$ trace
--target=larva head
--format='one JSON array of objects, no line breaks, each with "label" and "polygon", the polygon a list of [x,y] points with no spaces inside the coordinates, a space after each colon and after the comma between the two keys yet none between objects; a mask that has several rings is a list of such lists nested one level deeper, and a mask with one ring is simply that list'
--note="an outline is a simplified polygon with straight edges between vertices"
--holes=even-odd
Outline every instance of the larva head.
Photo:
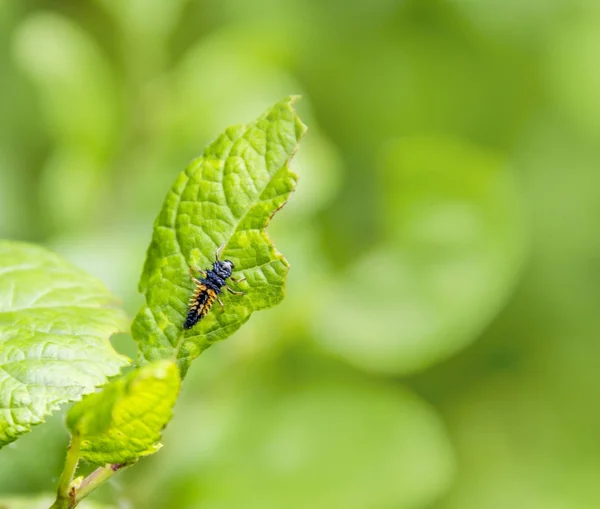
[{"label": "larva head", "polygon": [[224,279],[229,278],[232,274],[234,267],[234,263],[229,260],[216,260],[213,265],[213,269],[218,275]]}]

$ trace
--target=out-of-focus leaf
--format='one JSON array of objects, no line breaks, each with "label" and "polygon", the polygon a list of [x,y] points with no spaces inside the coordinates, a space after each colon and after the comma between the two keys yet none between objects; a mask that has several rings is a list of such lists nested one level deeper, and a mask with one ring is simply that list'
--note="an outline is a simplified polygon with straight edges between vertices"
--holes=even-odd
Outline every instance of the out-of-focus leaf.
[{"label": "out-of-focus leaf", "polygon": [[[34,427],[31,432],[20,436],[18,440],[3,448],[0,452],[0,494],[7,495],[21,493],[32,493],[34,486],[37,492],[55,493],[58,476],[62,469],[65,457],[65,449],[69,443],[65,431],[64,416],[60,411],[45,417],[44,425]],[[31,459],[35,459],[36,468],[31,467]]]},{"label": "out-of-focus leaf", "polygon": [[[276,251],[264,230],[273,214],[285,204],[296,183],[296,178],[287,165],[306,129],[294,111],[294,97],[280,102],[252,123],[230,128],[207,148],[203,156],[192,162],[178,178],[168,195],[154,226],[153,236],[140,282],[140,291],[144,293],[146,302],[134,320],[132,330],[143,360],[176,359],[184,375],[193,359],[214,342],[228,337],[248,319],[253,311],[268,308],[281,301],[288,265],[282,255]],[[189,266],[204,268],[212,266],[219,245],[224,245],[223,259],[230,259],[235,265],[235,276],[244,275],[248,281],[238,286],[246,295],[231,298],[224,293],[225,310],[215,309],[190,330],[184,331],[183,326],[194,287],[189,272]]]},{"label": "out-of-focus leaf", "polygon": [[356,366],[372,371],[387,373],[409,373],[441,360],[473,341],[505,301],[513,287],[523,261],[526,242],[523,209],[512,173],[495,157],[473,146],[448,139],[405,139],[389,151],[387,158],[389,180],[386,187],[387,199],[384,205],[388,241],[384,247],[375,250],[354,265],[345,276],[345,282],[324,290],[314,330],[321,343]]},{"label": "out-of-focus leaf", "polygon": [[[165,38],[173,28],[178,19],[185,2],[184,0],[177,0],[166,2],[149,3],[143,0],[133,0],[129,2],[113,2],[109,0],[99,0],[122,26],[122,30],[128,35],[135,34],[140,40],[152,45],[157,42],[159,50],[164,50]],[[155,55],[144,55],[148,58],[155,58]],[[127,48],[130,52],[133,48]]]},{"label": "out-of-focus leaf", "polygon": [[40,247],[16,242],[0,241],[0,407],[0,447],[15,440],[18,436],[29,431],[33,425],[43,422],[44,417],[63,403],[76,400],[105,382],[108,376],[114,375],[129,361],[114,351],[108,339],[114,333],[125,330],[128,322],[125,313],[115,305],[115,299],[99,280],[72,266],[56,255]]},{"label": "out-of-focus leaf", "polygon": [[[600,323],[597,306],[600,299],[600,286],[598,282],[598,261],[600,257],[600,238],[597,234],[596,218],[600,209],[600,171],[600,154],[597,143],[593,139],[583,140],[575,136],[571,129],[564,125],[562,117],[548,115],[532,127],[519,154],[518,166],[527,169],[523,182],[528,198],[527,203],[528,211],[535,233],[533,240],[533,256],[529,271],[536,280],[535,287],[540,296],[557,303],[556,311],[577,319],[568,328],[572,331],[574,325],[590,331],[590,341],[594,343],[590,318],[597,327]],[[561,200],[556,199],[556,190],[560,190]]]},{"label": "out-of-focus leaf", "polygon": [[30,192],[26,176],[18,169],[19,163],[17,158],[16,158],[0,144],[0,236],[7,237],[11,237],[22,234],[31,224],[32,218],[27,206],[27,197]]},{"label": "out-of-focus leaf", "polygon": [[46,159],[39,183],[41,199],[45,213],[41,220],[43,227],[50,226],[62,231],[75,227],[86,227],[104,211],[105,203],[112,199],[108,195],[107,168],[117,140],[119,115],[118,101],[113,73],[109,63],[94,39],[72,20],[57,14],[47,12],[30,16],[16,30],[13,48],[16,62],[30,78],[38,93],[42,109],[41,122],[56,143],[56,148]]},{"label": "out-of-focus leaf", "polygon": [[596,64],[598,55],[597,51],[600,44],[600,17],[596,5],[590,9],[589,15],[576,18],[567,23],[548,41],[545,62],[548,89],[558,109],[574,124],[596,140],[600,139],[600,96],[598,92],[600,85],[600,70]]},{"label": "out-of-focus leaf", "polygon": [[44,220],[46,226],[52,227],[61,232],[71,230],[80,231],[95,220],[100,215],[100,211],[106,211],[109,206],[107,202],[111,198],[108,191],[109,182],[108,175],[101,164],[87,152],[77,147],[58,148],[48,159],[43,169],[43,174],[40,180],[41,198],[45,211]]},{"label": "out-of-focus leaf", "polygon": [[66,144],[97,156],[104,156],[115,140],[117,115],[115,87],[110,66],[94,40],[78,26],[67,18],[56,14],[44,13],[31,16],[19,27],[15,37],[15,54],[17,62],[28,72],[38,89],[44,106],[50,133],[60,139],[61,144]]},{"label": "out-of-focus leaf", "polygon": [[465,16],[470,22],[474,23],[486,37],[494,36],[506,43],[507,40],[517,41],[521,42],[521,47],[525,47],[532,42],[542,38],[547,35],[556,19],[564,12],[566,7],[572,7],[576,4],[587,4],[586,0],[549,0],[542,3],[530,3],[519,0],[505,0],[501,5],[490,1],[476,2],[465,2],[461,0],[448,0],[451,4]]},{"label": "out-of-focus leaf", "polygon": [[[17,496],[8,498],[0,498],[0,509],[48,509],[54,502],[57,496],[47,495],[43,495],[38,497],[21,497]],[[115,506],[102,504],[89,501],[83,501],[78,505],[78,509],[114,509]]]},{"label": "out-of-focus leaf", "polygon": [[144,366],[109,384],[100,392],[88,395],[83,400],[72,407],[67,416],[67,424],[73,436],[80,440],[80,457],[96,464],[133,463],[140,457],[152,454],[162,447],[159,442],[162,431],[171,419],[180,384],[179,370],[174,362],[165,361],[158,362]]},{"label": "out-of-focus leaf", "polygon": [[[600,295],[599,280],[600,240],[597,234],[597,215],[600,208],[600,156],[596,143],[575,137],[562,118],[548,115],[532,126],[518,155],[518,167],[526,169],[524,184],[533,233],[530,269],[511,304],[473,350],[445,366],[432,385],[461,457],[461,474],[439,509],[462,509],[466,507],[509,507],[518,509],[600,508],[600,490],[593,480],[600,469],[600,444],[597,439],[600,417],[596,391],[589,389],[600,385],[600,372],[597,368],[600,355],[600,319],[597,308]],[[535,477],[529,482],[521,482],[532,473]],[[494,456],[495,462],[481,460]]]},{"label": "out-of-focus leaf", "polygon": [[[285,47],[277,37],[276,30],[266,30],[262,27],[244,23],[201,39],[186,52],[170,76],[171,102],[165,114],[170,128],[170,145],[181,146],[188,150],[196,145],[198,139],[213,139],[215,130],[237,122],[241,118],[253,116],[258,108],[263,109],[272,104],[272,98],[283,96],[290,90],[299,90],[301,85],[280,65],[276,56],[269,58],[269,52]],[[222,69],[227,69],[228,79],[222,80]],[[196,120],[201,117],[207,120],[201,123]],[[261,47],[269,50],[260,51]]]},{"label": "out-of-focus leaf", "polygon": [[[165,453],[162,459],[177,472],[170,483],[149,489],[157,508],[180,507],[267,509],[313,509],[385,507],[403,509],[428,507],[447,487],[453,471],[453,456],[442,423],[428,406],[405,390],[385,384],[371,383],[351,378],[314,378],[308,383],[288,383],[270,378],[267,385],[243,377],[230,387],[234,392],[216,390],[213,398],[203,401],[201,413],[193,420],[174,422],[170,433],[192,438]],[[202,434],[196,434],[198,418],[205,424]]]}]

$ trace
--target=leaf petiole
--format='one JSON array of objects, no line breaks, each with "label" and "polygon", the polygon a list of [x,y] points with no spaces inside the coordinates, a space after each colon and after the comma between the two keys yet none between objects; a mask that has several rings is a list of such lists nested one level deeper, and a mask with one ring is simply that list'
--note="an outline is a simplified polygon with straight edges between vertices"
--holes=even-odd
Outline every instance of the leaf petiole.
[{"label": "leaf petiole", "polygon": [[135,463],[129,463],[127,464],[117,464],[107,465],[98,468],[82,481],[80,486],[75,495],[75,505],[79,504],[82,500],[107,481],[118,472],[125,469],[134,464]]},{"label": "leaf petiole", "polygon": [[78,464],[80,453],[80,438],[74,435],[68,448],[64,467],[59,480],[56,500],[50,509],[70,509],[75,507],[74,493],[71,486]]}]

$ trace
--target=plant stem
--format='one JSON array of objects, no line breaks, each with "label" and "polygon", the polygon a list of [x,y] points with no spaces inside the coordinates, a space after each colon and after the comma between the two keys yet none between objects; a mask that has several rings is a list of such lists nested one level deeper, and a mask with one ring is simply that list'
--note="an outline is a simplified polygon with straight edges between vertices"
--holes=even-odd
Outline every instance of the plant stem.
[{"label": "plant stem", "polygon": [[98,468],[82,481],[76,493],[75,500],[75,506],[88,495],[107,481],[119,471],[131,466],[131,464],[116,464],[110,465],[111,464]]},{"label": "plant stem", "polygon": [[72,438],[68,449],[64,467],[59,480],[56,500],[50,509],[70,509],[76,506],[73,504],[74,500],[71,494],[71,484],[77,468],[80,450],[80,445],[79,438],[75,436]]},{"label": "plant stem", "polygon": [[131,466],[134,463],[126,464],[107,464],[106,466],[98,468],[79,483],[73,484],[73,478],[77,468],[80,451],[80,446],[79,437],[73,436],[68,450],[64,468],[59,480],[56,500],[50,509],[74,509],[82,500],[116,474],[119,471]]}]

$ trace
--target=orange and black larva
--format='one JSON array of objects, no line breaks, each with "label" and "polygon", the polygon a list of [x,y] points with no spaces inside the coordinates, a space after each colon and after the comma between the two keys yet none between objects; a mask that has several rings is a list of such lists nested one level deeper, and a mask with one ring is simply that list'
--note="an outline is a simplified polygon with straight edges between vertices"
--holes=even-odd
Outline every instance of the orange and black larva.
[{"label": "orange and black larva", "polygon": [[234,282],[242,282],[245,278],[238,280],[232,277],[232,272],[234,268],[234,264],[228,260],[219,261],[219,254],[223,247],[222,245],[216,252],[216,260],[213,264],[212,269],[205,271],[200,271],[204,277],[199,279],[192,276],[192,279],[196,285],[196,290],[189,302],[190,306],[188,314],[183,326],[186,329],[190,329],[207,314],[216,300],[224,309],[224,306],[218,296],[222,291],[223,287],[231,293],[237,295],[243,295],[243,292],[237,292],[231,289],[227,284],[227,278]]}]

